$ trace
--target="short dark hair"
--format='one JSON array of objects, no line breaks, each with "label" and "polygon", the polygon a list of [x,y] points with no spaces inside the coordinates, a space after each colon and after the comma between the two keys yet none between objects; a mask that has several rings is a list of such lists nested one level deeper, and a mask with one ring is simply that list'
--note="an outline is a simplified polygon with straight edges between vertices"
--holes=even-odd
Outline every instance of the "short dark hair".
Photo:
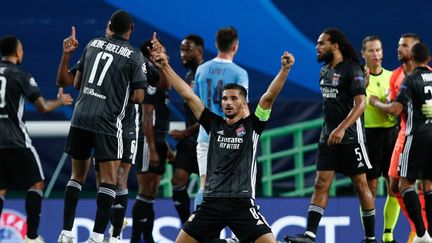
[{"label": "short dark hair", "polygon": [[238,34],[237,30],[234,27],[230,26],[228,27],[224,27],[218,30],[216,36],[216,41],[218,49],[222,52],[226,52],[230,50],[232,46],[238,39]]},{"label": "short dark hair", "polygon": [[203,38],[199,36],[194,34],[189,34],[191,35],[188,35],[183,39],[194,42],[196,46],[198,46],[204,48],[204,42]]},{"label": "short dark hair", "polygon": [[[141,42],[140,49],[144,56],[145,57],[148,59],[150,58],[150,54],[149,47],[151,50],[153,45],[152,43],[152,39],[149,39],[145,40],[142,44]],[[159,43],[161,43],[163,46],[163,43],[159,40],[158,39]]]},{"label": "short dark hair", "polygon": [[366,49],[366,43],[372,41],[376,41],[376,40],[381,42],[381,38],[379,36],[375,35],[372,35],[365,37],[362,42],[362,51],[365,51]]},{"label": "short dark hair", "polygon": [[122,10],[118,10],[110,17],[110,21],[111,29],[115,34],[120,34],[120,35],[125,33],[131,29],[133,25],[133,20],[131,16],[126,11]]},{"label": "short dark hair", "polygon": [[242,95],[246,100],[247,95],[247,91],[246,88],[241,85],[234,83],[228,83],[223,86],[223,91],[231,89],[235,90],[239,90],[240,91],[240,95]]},{"label": "short dark hair", "polygon": [[148,59],[149,59],[150,55],[150,51],[147,49],[150,48],[151,50],[152,46],[151,40],[153,39],[147,39],[147,40],[143,42],[140,46],[140,49],[144,56]]},{"label": "short dark hair", "polygon": [[16,36],[10,35],[5,35],[7,36],[3,36],[0,40],[0,53],[4,56],[9,56],[13,54],[17,51],[19,40]]},{"label": "short dark hair", "polygon": [[428,62],[430,57],[430,51],[427,45],[421,42],[417,42],[411,49],[411,53],[414,61],[418,63],[421,63]]},{"label": "short dark hair", "polygon": [[421,37],[418,35],[414,33],[405,33],[401,35],[401,38],[411,38],[419,42],[422,42]]}]

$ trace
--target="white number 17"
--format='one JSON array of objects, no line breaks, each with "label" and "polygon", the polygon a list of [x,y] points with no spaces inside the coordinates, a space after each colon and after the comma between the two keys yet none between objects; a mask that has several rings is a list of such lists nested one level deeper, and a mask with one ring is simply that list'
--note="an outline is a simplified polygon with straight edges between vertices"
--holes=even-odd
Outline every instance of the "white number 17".
[{"label": "white number 17", "polygon": [[109,53],[103,52],[99,52],[96,57],[90,76],[88,83],[93,83],[95,78],[96,72],[97,71],[100,59],[102,59],[104,60],[108,58],[99,77],[97,84],[97,86],[101,86],[107,71],[113,60],[113,55]]}]

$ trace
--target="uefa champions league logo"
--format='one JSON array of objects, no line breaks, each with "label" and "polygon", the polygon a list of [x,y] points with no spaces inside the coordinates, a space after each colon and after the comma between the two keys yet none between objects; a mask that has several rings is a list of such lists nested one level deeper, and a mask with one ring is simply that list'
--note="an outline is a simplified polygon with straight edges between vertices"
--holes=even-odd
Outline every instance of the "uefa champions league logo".
[{"label": "uefa champions league logo", "polygon": [[0,218],[0,243],[21,243],[26,235],[27,230],[26,217],[19,212],[12,210],[3,210],[2,214]]}]

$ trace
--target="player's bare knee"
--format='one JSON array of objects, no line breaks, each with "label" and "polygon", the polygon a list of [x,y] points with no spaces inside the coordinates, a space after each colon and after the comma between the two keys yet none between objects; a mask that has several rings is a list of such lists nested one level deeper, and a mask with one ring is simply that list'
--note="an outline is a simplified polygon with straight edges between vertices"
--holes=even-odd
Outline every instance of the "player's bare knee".
[{"label": "player's bare knee", "polygon": [[179,176],[174,176],[171,181],[172,185],[174,189],[178,188],[182,188],[182,187],[186,186],[187,182],[188,182],[188,178],[186,178]]},{"label": "player's bare knee", "polygon": [[72,174],[70,179],[76,181],[77,181],[82,184],[84,184],[86,179],[86,175],[81,174],[77,174],[73,173]]},{"label": "player's bare knee", "polygon": [[128,188],[127,184],[127,180],[125,181],[118,180],[117,183],[117,190],[127,189]]},{"label": "player's bare knee", "polygon": [[317,176],[315,179],[314,185],[315,191],[320,192],[325,192],[329,190],[331,182],[331,180],[322,176]]},{"label": "player's bare knee", "polygon": [[366,181],[364,180],[356,180],[352,182],[355,190],[359,195],[362,195],[366,193],[370,193],[371,191]]}]

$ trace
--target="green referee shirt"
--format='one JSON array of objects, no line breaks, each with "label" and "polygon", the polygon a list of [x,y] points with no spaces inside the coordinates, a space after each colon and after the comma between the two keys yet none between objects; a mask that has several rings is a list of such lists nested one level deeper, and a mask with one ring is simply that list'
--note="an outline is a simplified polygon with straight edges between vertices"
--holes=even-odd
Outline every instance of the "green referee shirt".
[{"label": "green referee shirt", "polygon": [[388,114],[369,104],[369,96],[373,95],[378,97],[380,101],[385,102],[388,94],[389,88],[389,80],[392,72],[383,68],[381,73],[377,75],[370,74],[369,81],[366,91],[366,107],[364,113],[365,124],[365,128],[386,128],[395,126],[397,122],[394,116]]}]

